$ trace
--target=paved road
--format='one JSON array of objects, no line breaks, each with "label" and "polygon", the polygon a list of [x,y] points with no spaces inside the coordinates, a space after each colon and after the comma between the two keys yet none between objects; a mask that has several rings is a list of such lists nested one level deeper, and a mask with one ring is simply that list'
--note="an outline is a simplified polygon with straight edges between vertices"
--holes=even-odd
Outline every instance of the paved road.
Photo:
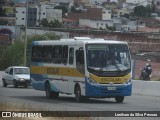
[{"label": "paved road", "polygon": [[45,96],[45,92],[32,89],[31,87],[27,88],[19,87],[21,88],[14,88],[13,86],[9,86],[6,88],[2,87],[2,83],[0,79],[0,102],[4,102],[4,101],[9,103],[20,104],[28,106],[31,106],[35,108],[42,108],[42,110],[57,111],[160,111],[160,97],[148,96],[133,94],[132,96],[128,97],[125,98],[124,103],[120,103],[120,104],[115,102],[115,99],[92,99],[90,100],[86,103],[76,103],[73,95],[68,95],[60,94],[60,95],[59,99],[47,99]]}]

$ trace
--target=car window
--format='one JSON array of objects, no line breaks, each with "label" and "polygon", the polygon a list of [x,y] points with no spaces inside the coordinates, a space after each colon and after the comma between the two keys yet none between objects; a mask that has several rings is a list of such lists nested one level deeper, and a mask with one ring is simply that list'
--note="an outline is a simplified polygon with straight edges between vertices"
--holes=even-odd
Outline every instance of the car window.
[{"label": "car window", "polygon": [[13,68],[11,68],[9,72],[10,75],[13,75]]},{"label": "car window", "polygon": [[14,71],[15,74],[30,74],[30,72],[29,68],[15,68]]},{"label": "car window", "polygon": [[9,74],[10,68],[7,68],[5,71],[5,73]]}]

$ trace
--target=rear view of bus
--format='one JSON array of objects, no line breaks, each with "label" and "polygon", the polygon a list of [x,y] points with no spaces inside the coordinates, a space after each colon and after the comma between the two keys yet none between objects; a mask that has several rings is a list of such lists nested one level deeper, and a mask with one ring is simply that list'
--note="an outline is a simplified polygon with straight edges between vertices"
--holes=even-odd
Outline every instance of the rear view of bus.
[{"label": "rear view of bus", "polygon": [[32,87],[37,90],[41,90],[45,91],[48,98],[57,98],[59,95],[59,93],[71,94],[75,94],[75,98],[77,102],[82,102],[80,101],[86,100],[90,98],[115,98],[116,102],[121,103],[124,101],[124,96],[130,96],[132,92],[132,82],[131,77],[132,79],[131,68],[131,60],[129,48],[127,43],[125,42],[116,41],[100,39],[96,39],[81,37],[75,37],[77,38],[59,40],[55,41],[36,41],[32,43],[31,58],[31,63],[30,67],[31,69],[31,73]]}]

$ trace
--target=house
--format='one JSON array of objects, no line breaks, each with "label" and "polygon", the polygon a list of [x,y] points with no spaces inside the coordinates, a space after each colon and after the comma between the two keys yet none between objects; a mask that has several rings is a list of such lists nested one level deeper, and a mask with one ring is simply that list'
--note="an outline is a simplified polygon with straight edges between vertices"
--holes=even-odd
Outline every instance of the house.
[{"label": "house", "polygon": [[26,18],[26,7],[16,7],[16,25],[18,25],[25,26]]},{"label": "house", "polygon": [[79,21],[74,20],[65,18],[62,18],[62,20],[63,26],[69,28],[74,26],[78,26],[79,22]]},{"label": "house", "polygon": [[115,2],[110,2],[106,1],[108,2],[103,2],[102,5],[103,7],[109,10],[113,10],[117,8],[117,3]]},{"label": "house", "polygon": [[84,25],[82,26],[87,26],[91,28],[100,29],[107,29],[109,27],[113,27],[113,20],[98,20],[84,19],[79,19],[79,24],[80,26]]},{"label": "house", "polygon": [[68,15],[68,19],[72,19],[78,21],[80,19],[87,19],[98,20],[102,20],[102,8],[88,8],[87,11],[85,11],[81,13],[69,13]]}]

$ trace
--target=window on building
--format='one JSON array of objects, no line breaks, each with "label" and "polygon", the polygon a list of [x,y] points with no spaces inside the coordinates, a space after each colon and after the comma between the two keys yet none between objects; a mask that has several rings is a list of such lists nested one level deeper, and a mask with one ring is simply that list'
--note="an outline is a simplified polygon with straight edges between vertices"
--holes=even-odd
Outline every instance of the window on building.
[{"label": "window on building", "polygon": [[23,14],[26,12],[22,11],[22,15]]},{"label": "window on building", "polygon": [[24,18],[21,19],[24,20]]}]

